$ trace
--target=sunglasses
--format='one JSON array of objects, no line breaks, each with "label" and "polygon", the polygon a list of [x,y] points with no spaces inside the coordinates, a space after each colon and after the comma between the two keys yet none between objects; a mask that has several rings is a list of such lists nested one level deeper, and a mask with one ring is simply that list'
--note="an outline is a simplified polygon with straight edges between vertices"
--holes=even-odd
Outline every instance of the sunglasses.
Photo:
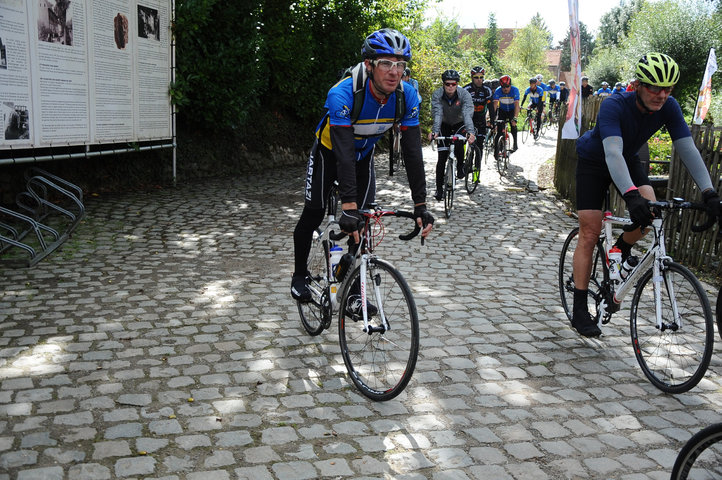
[{"label": "sunglasses", "polygon": [[674,86],[670,86],[664,87],[643,83],[643,84],[650,92],[654,94],[659,94],[662,90],[666,93],[670,93],[672,91],[673,87]]},{"label": "sunglasses", "polygon": [[482,79],[485,77],[481,75],[476,75],[471,78],[476,79]]},{"label": "sunglasses", "polygon": [[457,83],[455,82],[445,82],[444,85],[448,87],[453,87],[457,86]]}]

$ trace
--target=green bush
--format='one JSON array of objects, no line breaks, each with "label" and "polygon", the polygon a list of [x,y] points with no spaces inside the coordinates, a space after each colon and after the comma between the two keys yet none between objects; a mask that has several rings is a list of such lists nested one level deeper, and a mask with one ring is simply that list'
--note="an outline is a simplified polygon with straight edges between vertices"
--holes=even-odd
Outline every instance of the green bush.
[{"label": "green bush", "polygon": [[648,143],[650,156],[650,175],[667,175],[669,172],[669,163],[653,163],[657,161],[667,162],[672,154],[672,141],[670,135],[666,132],[659,132],[649,139]]}]

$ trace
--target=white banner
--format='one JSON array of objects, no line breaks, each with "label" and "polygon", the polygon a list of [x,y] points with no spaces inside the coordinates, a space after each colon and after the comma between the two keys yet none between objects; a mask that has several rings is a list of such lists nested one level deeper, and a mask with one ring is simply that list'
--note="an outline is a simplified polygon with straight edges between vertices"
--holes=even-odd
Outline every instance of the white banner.
[{"label": "white banner", "polygon": [[579,137],[581,124],[582,106],[580,91],[581,85],[580,42],[580,36],[578,16],[578,0],[568,0],[569,11],[570,31],[571,67],[571,78],[569,84],[570,91],[568,99],[569,106],[565,122],[562,131],[562,139],[575,139]]},{"label": "white banner", "polygon": [[711,103],[711,82],[712,76],[717,70],[717,63],[714,48],[711,48],[709,54],[704,76],[700,89],[694,116],[693,123],[698,125],[702,124]]}]

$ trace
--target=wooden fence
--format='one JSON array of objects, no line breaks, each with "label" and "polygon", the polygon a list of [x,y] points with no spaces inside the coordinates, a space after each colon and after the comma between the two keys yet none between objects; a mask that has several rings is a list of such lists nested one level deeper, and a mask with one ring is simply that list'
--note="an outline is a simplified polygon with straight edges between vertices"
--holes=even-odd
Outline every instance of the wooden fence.
[{"label": "wooden fence", "polygon": [[[667,247],[670,254],[678,261],[688,266],[702,268],[720,275],[722,271],[719,248],[722,236],[717,225],[702,233],[691,232],[691,225],[704,223],[704,213],[684,212],[677,216],[670,217],[666,223]],[[575,140],[561,139],[563,117],[559,125],[554,177],[554,185],[558,193],[576,206],[576,188],[575,175],[577,160]],[[722,128],[718,127],[692,125],[691,129],[694,140],[719,191],[721,170]],[[700,193],[677,154],[673,149],[666,195],[667,200],[678,197],[693,201],[701,201]],[[602,99],[595,97],[588,97],[582,103],[582,134],[593,127]],[[614,188],[612,191],[612,209],[615,214],[622,215],[625,211],[624,201]]]}]

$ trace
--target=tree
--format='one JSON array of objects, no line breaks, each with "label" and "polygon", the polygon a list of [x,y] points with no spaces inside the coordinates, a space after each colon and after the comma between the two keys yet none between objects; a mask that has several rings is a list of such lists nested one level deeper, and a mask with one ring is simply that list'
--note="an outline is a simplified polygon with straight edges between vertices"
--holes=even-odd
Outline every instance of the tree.
[{"label": "tree", "polygon": [[600,20],[600,25],[597,43],[599,47],[607,48],[619,45],[628,34],[631,20],[644,4],[644,0],[629,0],[629,4],[622,0],[619,6],[613,8],[602,16]]},{"label": "tree", "polygon": [[545,53],[548,43],[548,36],[546,32],[533,23],[531,23],[517,31],[511,43],[503,55],[503,59],[513,76],[535,72],[547,71],[547,67]]},{"label": "tree", "polygon": [[[595,47],[594,37],[589,32],[586,26],[583,22],[579,22],[580,40],[580,61],[582,70],[585,70],[590,61],[590,57]],[[561,71],[571,71],[571,57],[570,34],[568,30],[566,36],[558,45],[562,49],[561,60]]]},{"label": "tree", "polygon": [[482,38],[482,43],[484,47],[485,56],[489,65],[493,71],[497,73],[500,71],[499,52],[499,46],[501,38],[500,32],[498,28],[495,13],[489,13],[488,26]]},{"label": "tree", "polygon": [[541,15],[537,12],[530,20],[530,25],[533,25],[543,32],[545,32],[547,36],[547,48],[552,48],[553,35],[549,29]]}]

